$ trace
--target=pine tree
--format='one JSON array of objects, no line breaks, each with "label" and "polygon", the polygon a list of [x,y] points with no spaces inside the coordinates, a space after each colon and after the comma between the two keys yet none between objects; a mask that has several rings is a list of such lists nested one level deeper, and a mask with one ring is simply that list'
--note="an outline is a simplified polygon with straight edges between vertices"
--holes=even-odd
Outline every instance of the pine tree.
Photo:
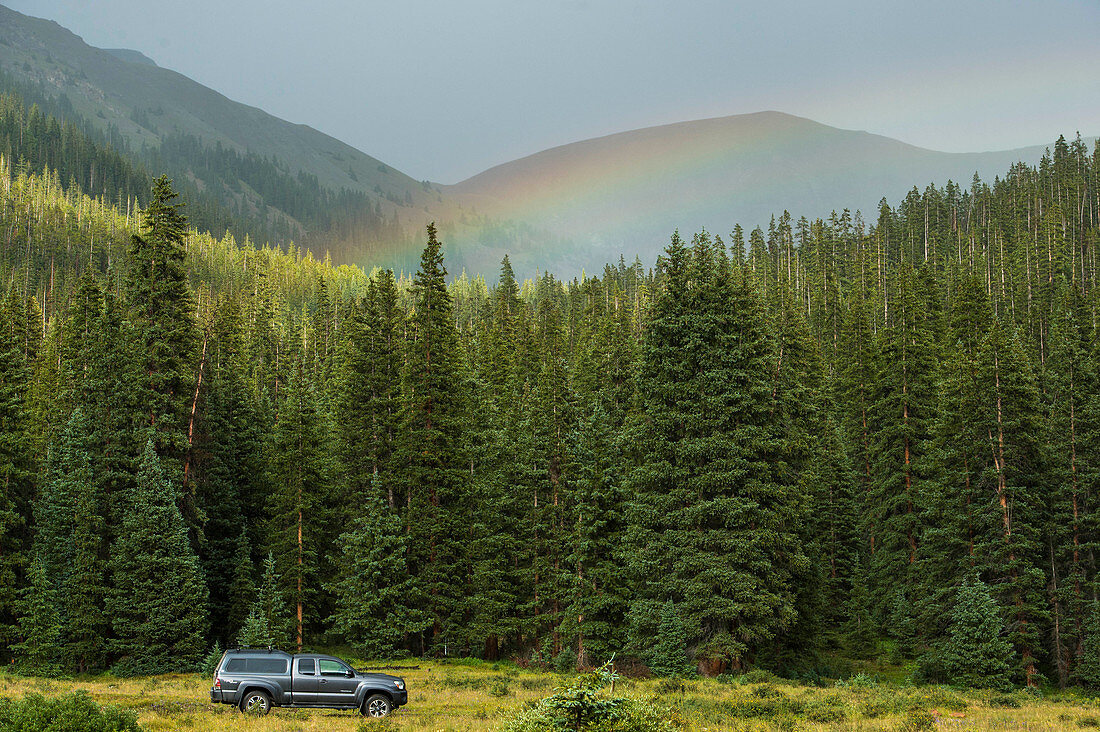
[{"label": "pine tree", "polygon": [[687,633],[682,619],[674,603],[670,599],[662,605],[655,643],[649,657],[649,667],[656,675],[673,677],[685,675],[691,671],[687,659]]},{"label": "pine tree", "polygon": [[328,572],[325,564],[332,542],[330,493],[332,488],[328,435],[323,418],[317,407],[317,394],[306,378],[300,358],[285,390],[273,436],[272,455],[273,491],[268,503],[271,513],[266,536],[280,577],[282,598],[295,608],[295,647],[300,650],[308,635],[327,615],[321,589]]},{"label": "pine tree", "polygon": [[22,669],[35,675],[48,676],[57,673],[62,653],[62,623],[58,608],[59,599],[54,592],[43,563],[36,555],[28,571],[28,586],[21,590],[21,617],[17,631],[22,641],[12,647]]},{"label": "pine tree", "polygon": [[[187,234],[187,220],[180,210],[183,206],[167,177],[163,175],[153,181],[150,201],[143,214],[141,235],[133,234],[127,254],[128,262],[126,290],[127,303],[133,316],[138,353],[141,361],[141,403],[144,407],[144,423],[155,430],[158,455],[166,461],[165,472],[180,491],[189,490],[185,456],[191,444],[190,414],[194,392],[193,360],[198,342],[193,314],[194,306],[186,272],[184,241]],[[184,505],[189,523],[194,523],[193,507],[189,498]]]},{"label": "pine tree", "polygon": [[175,495],[161,467],[153,442],[150,438],[144,452],[135,490],[128,498],[120,534],[111,547],[111,575],[113,583],[106,605],[114,636],[112,647],[124,670],[134,673],[155,673],[190,671],[200,662],[205,648],[208,594],[197,558],[190,547],[183,519],[175,502]]},{"label": "pine tree", "polygon": [[414,307],[409,319],[410,335],[402,378],[402,408],[395,480],[406,501],[403,519],[409,535],[408,554],[409,569],[426,600],[423,609],[431,620],[430,637],[422,650],[443,651],[443,645],[460,635],[455,614],[462,593],[464,570],[459,516],[469,504],[469,469],[465,452],[465,429],[466,407],[464,366],[452,314],[452,301],[446,289],[442,250],[434,225],[428,225],[428,239],[412,289]]},{"label": "pine tree", "polygon": [[944,641],[940,650],[941,661],[951,683],[964,686],[991,688],[1007,688],[1010,684],[1013,656],[1012,647],[1004,636],[1000,610],[985,584],[979,580],[969,579],[958,587],[955,605],[952,610],[948,636]]},{"label": "pine tree", "polygon": [[632,507],[630,544],[638,586],[631,614],[633,639],[643,650],[656,630],[652,624],[659,603],[672,599],[680,607],[690,642],[703,655],[739,668],[760,646],[795,620],[792,572],[805,561],[797,532],[798,492],[790,476],[777,470],[786,446],[771,428],[773,411],[772,354],[765,329],[760,298],[748,283],[718,264],[708,237],[699,235],[689,255],[676,237],[668,249],[666,288],[657,302],[643,348],[640,387],[647,419],[640,438],[643,461],[631,479],[636,497]]},{"label": "pine tree", "polygon": [[333,561],[340,568],[330,590],[334,595],[336,609],[327,622],[333,633],[353,646],[359,653],[371,658],[391,657],[407,636],[425,629],[428,625],[409,607],[416,604],[417,590],[407,571],[405,560],[406,550],[406,537],[397,514],[378,495],[359,507],[360,514],[339,540],[340,553]]},{"label": "pine tree", "polygon": [[285,648],[291,646],[292,632],[296,635],[296,628],[294,620],[284,602],[274,556],[270,553],[264,561],[264,573],[257,593],[238,637],[238,643],[244,647],[266,647]]}]

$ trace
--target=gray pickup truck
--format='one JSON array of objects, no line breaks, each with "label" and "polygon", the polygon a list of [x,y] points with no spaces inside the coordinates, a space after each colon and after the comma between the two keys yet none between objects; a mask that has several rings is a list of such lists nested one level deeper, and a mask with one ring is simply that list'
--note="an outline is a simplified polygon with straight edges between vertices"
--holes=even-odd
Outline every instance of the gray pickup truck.
[{"label": "gray pickup truck", "polygon": [[237,705],[244,713],[267,714],[272,707],[358,709],[364,716],[383,717],[408,702],[404,679],[386,674],[357,672],[342,660],[331,656],[316,654],[292,655],[282,651],[267,649],[232,649],[225,652],[215,671],[211,693],[211,702]]}]

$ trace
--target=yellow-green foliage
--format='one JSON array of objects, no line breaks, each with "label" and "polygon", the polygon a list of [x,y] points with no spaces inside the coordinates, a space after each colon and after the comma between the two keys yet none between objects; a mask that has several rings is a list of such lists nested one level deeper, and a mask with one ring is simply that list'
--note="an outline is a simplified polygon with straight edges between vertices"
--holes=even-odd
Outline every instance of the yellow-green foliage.
[{"label": "yellow-green foliage", "polygon": [[[642,702],[650,709],[667,709],[666,721],[687,732],[747,732],[851,730],[893,732],[928,729],[927,720],[937,720],[935,729],[963,729],[972,732],[1012,729],[1053,730],[1090,729],[1100,725],[1100,702],[1068,694],[1038,698],[1023,694],[959,691],[944,687],[913,687],[881,683],[871,686],[819,688],[773,679],[758,683],[726,683],[711,679],[687,680],[673,687],[658,680],[619,679],[615,694]],[[402,661],[420,669],[397,671],[408,680],[411,703],[380,723],[347,711],[278,709],[264,719],[248,718],[229,706],[209,704],[209,675],[170,675],[121,679],[108,676],[70,680],[45,680],[0,674],[0,697],[20,697],[35,691],[54,698],[82,688],[96,702],[133,710],[145,731],[240,732],[485,732],[499,729],[526,706],[573,682],[571,677],[520,669],[510,664],[421,661]]]}]

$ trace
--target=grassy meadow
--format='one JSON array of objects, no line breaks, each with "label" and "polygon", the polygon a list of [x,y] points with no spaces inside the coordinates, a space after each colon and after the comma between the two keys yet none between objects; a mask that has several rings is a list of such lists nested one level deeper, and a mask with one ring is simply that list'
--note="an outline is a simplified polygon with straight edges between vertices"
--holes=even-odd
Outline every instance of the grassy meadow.
[{"label": "grassy meadow", "polygon": [[[1057,730],[1100,729],[1100,702],[1069,692],[1033,695],[1022,692],[965,691],[933,686],[911,686],[883,680],[873,674],[860,674],[848,680],[820,686],[795,683],[757,672],[738,678],[667,680],[619,679],[616,694],[659,700],[686,731],[711,732],[762,730],[886,730],[904,732],[923,730]],[[571,677],[519,668],[509,663],[406,661],[400,665],[419,665],[419,669],[396,671],[407,679],[411,703],[384,720],[367,720],[352,712],[325,710],[275,710],[265,718],[248,717],[229,706],[208,703],[209,676],[180,674],[122,679],[110,676],[58,680],[0,674],[0,696],[17,697],[34,690],[51,697],[81,688],[97,702],[133,709],[145,730],[244,731],[254,732],[473,731],[498,729],[507,713],[570,682]]]}]

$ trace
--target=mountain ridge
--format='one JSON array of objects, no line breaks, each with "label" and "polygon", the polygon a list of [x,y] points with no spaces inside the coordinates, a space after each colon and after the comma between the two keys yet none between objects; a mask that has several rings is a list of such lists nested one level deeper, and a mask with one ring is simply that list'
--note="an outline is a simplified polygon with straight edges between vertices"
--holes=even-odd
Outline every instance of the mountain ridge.
[{"label": "mountain ridge", "polygon": [[847,130],[775,110],[691,120],[616,132],[550,147],[491,167],[450,186],[415,180],[382,161],[308,125],[277,118],[256,107],[237,102],[131,49],[97,49],[55,22],[26,16],[0,5],[0,66],[19,80],[62,98],[80,119],[127,146],[154,173],[165,171],[213,196],[233,215],[271,224],[280,245],[294,239],[320,256],[331,251],[336,261],[414,268],[425,223],[435,219],[447,245],[452,268],[493,273],[506,252],[518,271],[599,267],[622,254],[650,259],[663,249],[673,229],[727,232],[738,223],[749,231],[785,211],[813,220],[835,211],[875,211],[880,200],[896,203],[914,188],[953,181],[966,187],[975,173],[989,181],[1019,161],[1035,165],[1050,144],[978,153],[951,153],[928,149],[863,130]]},{"label": "mountain ridge", "polygon": [[[590,267],[624,253],[653,258],[674,229],[728,232],[734,225],[766,227],[772,217],[785,211],[814,220],[843,210],[873,212],[883,198],[894,204],[915,188],[952,183],[968,188],[975,173],[988,182],[1020,161],[1034,165],[1053,144],[978,153],[950,153],[926,149],[874,133],[837,128],[802,117],[772,110],[747,114],[686,121],[611,134],[554,147],[490,168],[454,185],[442,187],[444,194],[490,218],[518,221],[580,242],[594,255],[573,264]],[[520,253],[517,260],[523,265],[535,253]]]}]

